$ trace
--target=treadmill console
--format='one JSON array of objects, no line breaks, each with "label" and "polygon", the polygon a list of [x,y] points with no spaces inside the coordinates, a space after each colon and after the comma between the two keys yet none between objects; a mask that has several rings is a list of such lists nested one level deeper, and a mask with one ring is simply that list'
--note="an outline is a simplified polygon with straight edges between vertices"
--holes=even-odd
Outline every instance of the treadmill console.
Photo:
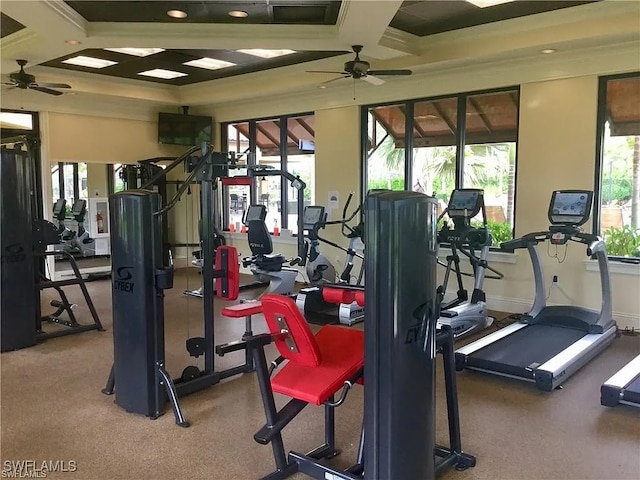
[{"label": "treadmill console", "polygon": [[481,210],[483,202],[483,190],[479,189],[457,189],[452,192],[447,208],[448,214],[450,218],[461,217],[470,219],[476,216]]},{"label": "treadmill console", "polygon": [[250,221],[255,220],[260,220],[264,222],[266,218],[267,211],[265,205],[250,205],[247,210],[243,224],[248,226]]},{"label": "treadmill console", "polygon": [[312,230],[317,224],[325,221],[325,206],[305,206],[303,214],[303,230]]},{"label": "treadmill console", "polygon": [[548,218],[552,225],[559,225],[576,227],[582,225],[589,219],[591,210],[593,192],[586,190],[560,190],[553,192],[548,212]]}]

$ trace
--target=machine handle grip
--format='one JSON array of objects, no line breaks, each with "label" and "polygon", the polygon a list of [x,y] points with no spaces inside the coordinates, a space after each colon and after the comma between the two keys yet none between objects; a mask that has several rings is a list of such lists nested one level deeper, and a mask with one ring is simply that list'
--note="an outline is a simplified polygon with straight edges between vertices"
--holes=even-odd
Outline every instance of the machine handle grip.
[{"label": "machine handle grip", "polygon": [[353,266],[353,264],[348,264],[342,273],[341,272],[340,278],[342,281],[349,282],[351,277],[350,274],[352,270]]}]

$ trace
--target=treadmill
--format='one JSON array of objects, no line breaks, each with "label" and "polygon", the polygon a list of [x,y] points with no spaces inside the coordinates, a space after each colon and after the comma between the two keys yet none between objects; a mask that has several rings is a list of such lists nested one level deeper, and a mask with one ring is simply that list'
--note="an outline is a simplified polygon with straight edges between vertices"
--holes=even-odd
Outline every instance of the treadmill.
[{"label": "treadmill", "polygon": [[[456,370],[470,369],[532,382],[541,390],[550,391],[558,387],[581,367],[612,343],[616,335],[616,325],[612,318],[612,304],[607,253],[604,240],[594,235],[583,232],[580,226],[589,219],[593,193],[585,190],[564,190],[553,192],[547,216],[551,223],[548,231],[535,232],[501,244],[503,250],[512,252],[516,249],[527,248],[532,263],[535,286],[535,298],[531,310],[516,323],[512,324],[461,348],[456,351]],[[566,245],[569,241],[587,245],[586,255],[598,259],[602,297],[601,309],[597,311],[579,306],[547,306],[541,260],[538,253],[537,244],[548,241],[552,245]]]},{"label": "treadmill", "polygon": [[638,355],[608,380],[601,386],[601,405],[613,407],[619,404],[624,404],[636,407],[640,407],[640,355]]}]

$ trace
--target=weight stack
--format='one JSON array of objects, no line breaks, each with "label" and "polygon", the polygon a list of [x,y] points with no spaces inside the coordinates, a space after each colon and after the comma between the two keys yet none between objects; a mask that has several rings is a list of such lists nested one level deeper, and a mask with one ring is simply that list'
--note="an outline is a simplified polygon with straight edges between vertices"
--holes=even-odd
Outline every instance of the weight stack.
[{"label": "weight stack", "polygon": [[162,269],[162,249],[161,216],[153,216],[160,209],[161,202],[159,194],[148,190],[129,190],[110,195],[111,256],[112,268],[112,291],[114,354],[115,402],[125,410],[155,418],[163,413],[166,402],[166,396],[157,376],[158,366],[164,364],[164,317],[163,292],[156,284],[156,273]]},{"label": "weight stack", "polygon": [[1,317],[0,324],[1,352],[28,347],[35,344],[37,331],[36,323],[37,309],[35,300],[40,298],[36,293],[34,263],[32,252],[32,213],[31,205],[34,183],[30,168],[31,162],[28,152],[17,149],[2,148],[0,164],[0,178],[1,254]]},{"label": "weight stack", "polygon": [[367,251],[365,262],[366,281],[365,332],[365,476],[367,480],[381,479],[426,480],[435,478],[434,441],[435,431],[435,350],[437,241],[436,243],[437,203],[435,199],[416,192],[373,191],[366,199],[365,208]]}]

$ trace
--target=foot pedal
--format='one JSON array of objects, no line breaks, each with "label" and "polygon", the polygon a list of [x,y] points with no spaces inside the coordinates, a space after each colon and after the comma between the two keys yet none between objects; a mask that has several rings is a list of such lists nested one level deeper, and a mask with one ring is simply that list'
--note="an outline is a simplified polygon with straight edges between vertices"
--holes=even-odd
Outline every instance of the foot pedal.
[{"label": "foot pedal", "polygon": [[186,348],[189,353],[192,357],[198,357],[204,354],[205,350],[205,337],[194,337],[186,340]]}]

